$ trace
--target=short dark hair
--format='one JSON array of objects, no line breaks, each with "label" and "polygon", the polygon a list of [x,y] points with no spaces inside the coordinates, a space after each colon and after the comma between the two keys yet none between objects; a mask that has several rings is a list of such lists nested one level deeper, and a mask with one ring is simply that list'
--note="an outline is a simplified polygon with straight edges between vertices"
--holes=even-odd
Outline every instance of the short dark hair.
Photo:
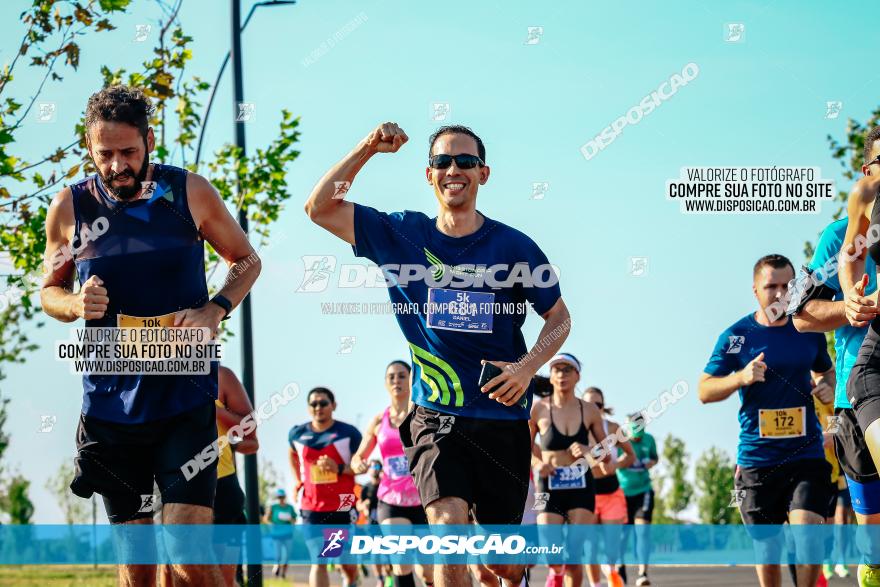
[{"label": "short dark hair", "polygon": [[769,266],[775,269],[781,269],[787,267],[791,268],[794,273],[794,268],[790,260],[785,256],[778,254],[770,254],[762,257],[755,263],[753,270],[753,278],[757,276],[761,269],[765,266]]},{"label": "short dark hair", "polygon": [[335,397],[332,391],[325,387],[315,387],[308,392],[307,397],[307,403],[311,402],[311,396],[314,394],[323,394],[327,396],[331,403],[335,403]]},{"label": "short dark hair", "polygon": [[463,134],[469,136],[474,139],[477,145],[478,155],[485,165],[486,161],[486,154],[484,144],[478,135],[468,127],[460,125],[449,125],[441,127],[429,137],[429,159],[433,154],[433,146],[438,138],[446,134]]},{"label": "short dark hair", "polygon": [[87,130],[96,123],[101,121],[126,123],[139,129],[142,136],[146,138],[150,120],[155,110],[150,100],[140,89],[121,85],[115,85],[106,87],[90,96],[86,107],[85,124]]},{"label": "short dark hair", "polygon": [[880,126],[875,126],[865,135],[863,153],[865,165],[871,161],[871,151],[873,146],[876,141],[880,140]]},{"label": "short dark hair", "polygon": [[394,360],[388,364],[386,368],[386,372],[391,367],[395,365],[400,365],[406,369],[409,374],[411,371],[411,367],[409,364],[402,360]]}]

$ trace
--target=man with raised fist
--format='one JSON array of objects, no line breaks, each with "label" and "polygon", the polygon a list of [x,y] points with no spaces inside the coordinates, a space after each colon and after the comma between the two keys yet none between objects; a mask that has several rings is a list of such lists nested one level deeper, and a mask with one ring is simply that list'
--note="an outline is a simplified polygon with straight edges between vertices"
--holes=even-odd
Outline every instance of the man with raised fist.
[{"label": "man with raised fist", "polygon": [[[568,311],[562,299],[556,274],[541,249],[525,234],[485,216],[475,208],[478,188],[490,179],[483,140],[465,126],[443,126],[430,137],[426,181],[431,185],[439,207],[435,219],[414,211],[387,213],[343,199],[362,166],[379,153],[396,153],[409,139],[396,122],[379,125],[319,180],[304,207],[312,221],[353,246],[356,255],[370,259],[381,267],[399,267],[398,275],[387,275],[389,294],[412,358],[412,399],[415,405],[399,428],[410,470],[431,524],[468,524],[471,516],[480,524],[521,524],[529,487],[531,440],[528,423],[533,389],[532,377],[561,347],[571,326]],[[438,587],[460,586],[469,582],[466,565],[441,565],[435,577]],[[530,306],[545,320],[538,342],[529,351],[521,330]],[[490,570],[510,584],[519,584],[524,575],[524,565],[489,565]]]},{"label": "man with raised fist", "polygon": [[[781,546],[779,530],[782,524],[820,524],[824,522],[830,498],[830,466],[825,459],[822,430],[814,409],[813,395],[826,404],[832,402],[835,383],[834,371],[823,334],[798,333],[789,316],[768,311],[774,303],[783,298],[794,275],[792,263],[783,255],[767,255],[758,260],[753,269],[753,291],[760,309],[740,319],[721,334],[699,382],[699,398],[704,403],[721,402],[738,390],[741,402],[739,413],[740,430],[734,500],[759,550],[757,570],[760,583],[764,587],[781,585],[780,565],[766,563],[778,560]],[[795,532],[798,562],[822,559],[822,540],[811,540],[809,533]],[[799,564],[797,570],[797,585],[816,585],[820,565]],[[776,528],[755,528],[756,525],[772,525]]]}]

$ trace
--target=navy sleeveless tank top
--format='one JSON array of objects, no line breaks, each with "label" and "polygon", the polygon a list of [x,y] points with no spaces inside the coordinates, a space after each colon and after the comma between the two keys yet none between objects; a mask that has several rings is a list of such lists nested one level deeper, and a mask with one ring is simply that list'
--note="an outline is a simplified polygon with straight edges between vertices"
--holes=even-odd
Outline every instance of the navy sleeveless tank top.
[{"label": "navy sleeveless tank top", "polygon": [[[186,189],[187,170],[154,163],[152,179],[157,185],[151,198],[122,202],[110,197],[98,176],[94,175],[71,185],[75,222],[75,242],[80,243],[80,234],[102,217],[106,219],[107,231],[78,249],[74,255],[80,286],[93,274],[103,280],[109,300],[107,311],[102,319],[86,321],[86,327],[116,327],[118,314],[142,317],[160,316],[185,309],[199,307],[208,302],[203,241],[189,211]],[[123,423],[139,423],[167,418],[213,401],[217,398],[218,362],[212,362],[210,375],[83,375],[83,415]]]}]

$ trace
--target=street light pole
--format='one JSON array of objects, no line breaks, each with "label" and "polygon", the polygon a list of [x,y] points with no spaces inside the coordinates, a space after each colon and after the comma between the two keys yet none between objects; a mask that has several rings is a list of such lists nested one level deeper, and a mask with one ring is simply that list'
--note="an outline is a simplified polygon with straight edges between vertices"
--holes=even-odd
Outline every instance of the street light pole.
[{"label": "street light pole", "polygon": [[[244,101],[243,90],[241,48],[241,11],[240,0],[231,0],[232,28],[231,58],[233,66],[233,118],[235,130],[235,144],[241,151],[241,157],[245,152],[245,123],[240,116],[240,104]],[[242,382],[252,405],[256,405],[254,398],[254,381],[252,335],[252,319],[251,294],[249,293],[240,304],[242,352]],[[245,455],[245,484],[247,517],[249,524],[260,524],[257,454]],[[262,567],[261,544],[248,542],[249,560],[258,560],[258,565],[248,564],[248,587],[262,587]],[[239,223],[246,234],[248,230],[247,207],[242,205],[238,215]],[[241,181],[238,177],[236,189],[240,202],[241,190]]]}]

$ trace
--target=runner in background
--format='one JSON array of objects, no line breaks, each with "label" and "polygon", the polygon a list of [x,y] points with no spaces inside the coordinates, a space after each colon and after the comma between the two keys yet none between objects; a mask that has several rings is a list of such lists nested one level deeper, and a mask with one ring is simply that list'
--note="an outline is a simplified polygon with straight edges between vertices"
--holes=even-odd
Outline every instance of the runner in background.
[{"label": "runner in background", "polygon": [[[218,478],[214,503],[214,525],[243,525],[248,523],[245,513],[245,496],[240,486],[236,470],[235,453],[247,455],[256,453],[259,447],[256,425],[244,437],[228,437],[229,430],[240,425],[243,418],[254,411],[247,393],[233,371],[222,365],[219,370],[218,398],[215,402],[218,438],[227,437],[228,442],[224,442],[218,456],[217,473]],[[227,587],[235,587],[237,564],[224,564],[219,567]],[[234,558],[241,545],[240,539],[227,547],[226,559]]]},{"label": "runner in background", "polygon": [[282,488],[278,488],[275,495],[277,501],[265,512],[263,522],[271,525],[270,534],[276,546],[276,559],[272,574],[277,577],[285,578],[287,571],[293,533],[293,527],[297,517],[294,507],[286,501],[286,491]]},{"label": "runner in background", "polygon": [[[596,523],[608,525],[603,534],[608,563],[604,565],[590,564],[586,566],[591,587],[599,586],[603,571],[610,587],[622,587],[624,583],[616,568],[621,559],[620,552],[622,531],[621,526],[627,523],[627,503],[616,474],[618,469],[631,467],[636,457],[630,442],[618,442],[610,449],[609,462],[601,463],[592,469],[595,480],[596,494]],[[584,391],[583,400],[594,403],[603,415],[602,423],[605,436],[616,436],[619,425],[608,418],[614,413],[612,408],[606,405],[603,392],[598,387],[589,387]],[[599,440],[593,436],[592,443],[596,444]]]},{"label": "runner in background", "polygon": [[[399,428],[409,412],[410,384],[410,365],[397,359],[386,367],[384,382],[390,397],[390,406],[373,418],[359,447],[352,459],[352,468],[358,475],[366,472],[368,465],[366,460],[377,446],[381,455],[383,474],[380,479],[377,494],[377,516],[380,524],[391,525],[426,525],[428,521],[412,476],[400,437]],[[415,587],[412,565],[395,565],[393,567],[395,587]],[[429,587],[433,585],[433,569],[428,565],[416,565],[422,580]]]},{"label": "runner in background", "polygon": [[[539,444],[533,448],[532,469],[538,473],[536,492],[546,495],[546,508],[537,515],[537,523],[543,525],[560,525],[566,523],[576,525],[594,524],[596,499],[594,481],[587,460],[591,446],[605,439],[602,412],[594,405],[575,396],[576,387],[580,379],[581,365],[577,358],[568,353],[559,353],[549,361],[550,380],[553,390],[552,395],[534,403],[531,412],[530,428],[534,445],[536,435],[540,434]],[[547,587],[562,587],[566,576],[571,584],[580,585],[583,580],[583,566],[579,564],[550,565],[546,583]],[[595,440],[591,444],[591,435]]]},{"label": "runner in background", "polygon": [[[639,564],[639,574],[635,584],[638,587],[651,585],[647,575],[648,567],[647,563],[650,552],[650,528],[654,507],[655,496],[651,481],[650,470],[658,463],[659,459],[656,443],[653,436],[644,431],[645,419],[641,413],[629,414],[624,425],[630,428],[630,443],[635,455],[635,460],[629,468],[618,468],[617,475],[626,499],[629,525],[625,531],[622,546],[622,553],[626,552],[630,535],[633,535],[635,552],[639,561],[645,561],[645,564]],[[623,580],[627,581],[625,566],[621,565],[619,571]],[[634,524],[635,532],[630,532]]]},{"label": "runner in background", "polygon": [[[354,426],[334,419],[333,414],[336,408],[335,396],[332,391],[324,387],[316,387],[308,392],[307,401],[311,417],[311,421],[293,427],[289,434],[289,455],[291,469],[297,488],[302,487],[301,514],[303,524],[346,526],[352,525],[351,511],[356,507],[354,472],[349,465],[353,453],[360,444],[362,436]],[[327,566],[322,564],[312,564],[310,574],[310,587],[330,587]],[[358,566],[351,564],[341,565],[345,587],[356,585],[358,577]]]},{"label": "runner in background", "polygon": [[[739,412],[740,432],[735,480],[736,496],[741,497],[740,512],[761,561],[775,561],[781,558],[780,528],[786,522],[792,525],[823,524],[828,513],[830,466],[824,458],[822,429],[814,409],[813,395],[825,403],[831,401],[835,384],[834,371],[824,336],[816,333],[799,333],[784,312],[774,314],[771,307],[785,296],[794,277],[793,267],[787,257],[773,254],[758,259],[753,268],[753,290],[759,309],[737,320],[719,336],[699,383],[699,400],[704,403],[720,402],[738,392],[741,403]],[[812,538],[815,534],[801,531],[795,536],[799,561],[821,559],[823,545]],[[780,565],[763,562],[755,566],[761,586],[779,585],[782,579]],[[815,585],[820,569],[817,564],[799,564],[797,570],[798,585]]]}]

